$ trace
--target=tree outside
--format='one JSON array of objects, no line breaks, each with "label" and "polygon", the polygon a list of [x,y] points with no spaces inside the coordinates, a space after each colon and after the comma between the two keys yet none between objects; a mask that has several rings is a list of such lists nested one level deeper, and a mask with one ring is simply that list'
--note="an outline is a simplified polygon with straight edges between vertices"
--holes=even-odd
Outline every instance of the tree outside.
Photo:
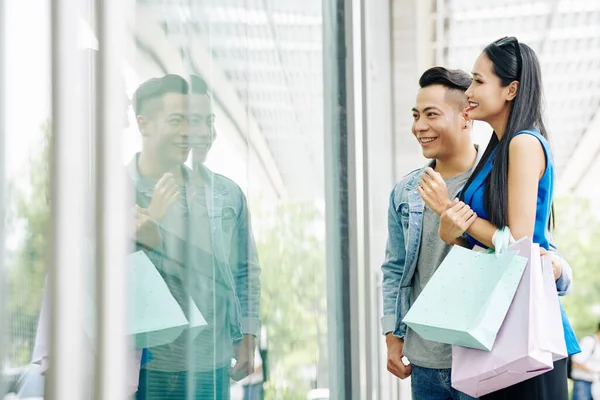
[{"label": "tree outside", "polygon": [[594,333],[600,320],[600,275],[598,271],[600,256],[600,218],[598,212],[590,201],[573,197],[565,197],[557,200],[556,208],[557,212],[556,227],[554,234],[555,241],[560,251],[569,262],[573,269],[573,288],[570,294],[562,298],[563,303],[578,338]]}]

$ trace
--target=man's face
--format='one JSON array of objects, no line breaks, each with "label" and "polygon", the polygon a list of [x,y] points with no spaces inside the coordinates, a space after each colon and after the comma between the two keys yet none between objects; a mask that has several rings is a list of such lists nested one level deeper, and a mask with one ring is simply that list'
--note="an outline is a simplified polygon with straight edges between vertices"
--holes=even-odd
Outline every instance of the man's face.
[{"label": "man's face", "polygon": [[419,90],[413,110],[413,119],[412,132],[421,145],[423,154],[427,159],[443,159],[452,156],[456,148],[462,144],[469,133],[464,127],[466,122],[461,113],[461,104],[466,101],[466,96],[462,100],[455,91],[450,91],[442,85],[432,85]]},{"label": "man's face", "polygon": [[188,142],[188,96],[184,94],[172,93],[166,93],[162,99],[162,108],[159,103],[153,115],[140,117],[139,122],[140,127],[144,140],[145,150],[149,152],[163,165],[167,167],[173,167],[184,163],[188,158],[190,151],[190,146]]},{"label": "man's face", "polygon": [[214,128],[214,115],[212,109],[212,103],[210,97],[204,94],[192,94],[190,97],[190,132],[190,143],[193,148],[192,153],[194,166],[203,164],[206,160],[208,153],[211,148],[216,136]]}]

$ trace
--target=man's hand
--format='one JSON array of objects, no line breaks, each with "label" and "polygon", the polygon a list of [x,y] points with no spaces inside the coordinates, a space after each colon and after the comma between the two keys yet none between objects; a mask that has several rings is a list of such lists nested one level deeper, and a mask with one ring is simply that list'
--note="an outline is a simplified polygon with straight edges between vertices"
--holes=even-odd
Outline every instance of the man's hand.
[{"label": "man's hand", "polygon": [[448,208],[441,214],[439,230],[440,239],[449,244],[455,244],[458,238],[462,236],[471,225],[477,218],[476,213],[467,205],[455,198],[450,204]]},{"label": "man's hand", "polygon": [[162,239],[159,227],[157,222],[151,218],[147,209],[141,208],[137,205],[135,205],[133,212],[135,228],[134,235],[137,242],[149,248],[154,249],[161,243]]},{"label": "man's hand", "polygon": [[404,340],[393,335],[393,333],[388,333],[386,336],[386,342],[388,351],[387,368],[389,372],[401,379],[405,379],[411,375],[412,371],[412,367],[410,364],[406,365],[402,362],[403,353]]},{"label": "man's hand", "polygon": [[553,253],[549,252],[545,249],[541,247],[540,248],[540,255],[543,257],[549,257],[552,263],[553,272],[555,281],[556,281],[561,277],[562,273],[562,268],[561,264],[557,258],[553,256]]},{"label": "man's hand", "polygon": [[439,173],[435,172],[432,168],[428,167],[423,174],[420,183],[420,185],[417,189],[421,197],[427,206],[437,214],[440,215],[446,210],[450,202],[449,196],[446,184],[444,180]]},{"label": "man's hand", "polygon": [[235,381],[239,381],[243,379],[254,372],[254,358],[256,342],[256,338],[252,335],[244,335],[242,341],[238,343],[235,349],[235,356],[236,362],[234,366],[230,368],[229,375]]},{"label": "man's hand", "polygon": [[170,207],[177,199],[179,195],[178,187],[172,173],[166,173],[157,183],[153,192],[152,199],[148,209],[148,215],[156,221],[161,221],[164,216]]}]

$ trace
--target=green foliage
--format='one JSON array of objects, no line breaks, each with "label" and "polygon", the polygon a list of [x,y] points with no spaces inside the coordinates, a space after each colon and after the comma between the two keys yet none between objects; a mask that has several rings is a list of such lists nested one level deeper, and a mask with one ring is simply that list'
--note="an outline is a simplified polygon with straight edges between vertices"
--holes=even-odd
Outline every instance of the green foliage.
[{"label": "green foliage", "polygon": [[600,256],[600,217],[596,210],[587,200],[569,197],[557,199],[557,218],[554,239],[560,251],[572,266],[574,278],[572,292],[562,299],[570,320],[578,338],[596,331],[600,317],[596,308],[600,306],[600,275],[598,271]]},{"label": "green foliage", "polygon": [[326,282],[325,252],[323,240],[319,236],[324,230],[323,217],[314,206],[305,204],[284,204],[275,209],[263,210],[254,213],[256,220],[267,224],[257,237],[257,243],[262,269],[262,288],[261,321],[268,330],[269,346],[269,365],[271,382],[267,386],[266,397],[270,399],[286,399],[305,398],[307,393],[311,388],[302,373],[308,369],[323,371],[326,367]]},{"label": "green foliage", "polygon": [[43,127],[43,140],[41,150],[30,158],[30,166],[27,186],[11,184],[10,197],[10,207],[14,212],[9,230],[15,232],[19,226],[24,228],[24,236],[7,270],[7,309],[9,346],[7,350],[10,361],[16,365],[29,363],[34,343],[37,323],[43,295],[48,249],[48,241],[50,225],[50,209],[48,199],[49,181],[50,177],[49,170],[50,149],[49,142],[51,137],[50,123],[46,123]]}]

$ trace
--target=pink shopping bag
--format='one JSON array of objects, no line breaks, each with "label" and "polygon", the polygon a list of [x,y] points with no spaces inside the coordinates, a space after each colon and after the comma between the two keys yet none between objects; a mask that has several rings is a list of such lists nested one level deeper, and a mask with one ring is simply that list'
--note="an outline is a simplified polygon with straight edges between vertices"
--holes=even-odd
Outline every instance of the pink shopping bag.
[{"label": "pink shopping bag", "polygon": [[520,256],[527,257],[529,261],[507,315],[500,329],[491,352],[453,346],[452,387],[473,397],[478,397],[518,383],[544,373],[553,369],[553,361],[566,356],[566,349],[557,294],[551,264],[545,261],[543,268],[538,246],[529,239],[523,239],[511,245],[507,251],[518,251]]},{"label": "pink shopping bag", "polygon": [[558,294],[552,266],[552,262],[550,258],[546,256],[541,258],[545,299],[544,303],[545,307],[541,307],[541,311],[547,313],[544,317],[547,324],[547,332],[543,331],[545,343],[547,344],[546,349],[552,352],[554,362],[568,357],[568,353],[565,340]]}]

